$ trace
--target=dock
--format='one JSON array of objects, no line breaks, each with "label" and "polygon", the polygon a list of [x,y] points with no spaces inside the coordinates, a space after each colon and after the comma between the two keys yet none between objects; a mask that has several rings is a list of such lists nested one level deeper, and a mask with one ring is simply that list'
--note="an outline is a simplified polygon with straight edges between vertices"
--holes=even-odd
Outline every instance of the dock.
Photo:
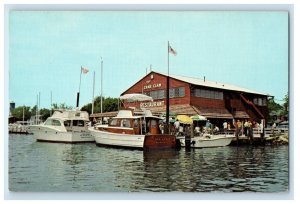
[{"label": "dock", "polygon": [[28,130],[28,126],[27,125],[13,124],[9,124],[9,133],[12,134],[29,134]]},{"label": "dock", "polygon": [[237,142],[237,138],[234,138],[230,145],[249,145],[253,144],[255,145],[274,144],[288,144],[288,128],[274,128],[276,129],[269,128],[265,128],[262,134],[261,130],[258,128],[254,128],[253,131],[253,140],[251,141],[250,137],[246,136],[243,132],[242,135],[238,136],[238,140]]}]

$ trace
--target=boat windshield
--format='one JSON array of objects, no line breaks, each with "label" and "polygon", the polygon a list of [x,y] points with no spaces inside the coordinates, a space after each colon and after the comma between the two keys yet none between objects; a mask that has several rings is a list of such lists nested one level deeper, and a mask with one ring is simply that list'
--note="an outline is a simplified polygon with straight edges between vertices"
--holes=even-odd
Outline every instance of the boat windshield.
[{"label": "boat windshield", "polygon": [[45,123],[45,125],[54,126],[61,126],[61,122],[59,120],[53,119],[47,119]]}]

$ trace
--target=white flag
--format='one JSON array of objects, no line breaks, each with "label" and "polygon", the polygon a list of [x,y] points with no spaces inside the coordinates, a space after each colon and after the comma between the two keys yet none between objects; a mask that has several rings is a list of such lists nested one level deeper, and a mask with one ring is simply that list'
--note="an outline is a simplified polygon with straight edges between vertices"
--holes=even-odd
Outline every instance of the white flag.
[{"label": "white flag", "polygon": [[82,74],[83,73],[85,74],[88,73],[89,70],[86,68],[81,67]]}]

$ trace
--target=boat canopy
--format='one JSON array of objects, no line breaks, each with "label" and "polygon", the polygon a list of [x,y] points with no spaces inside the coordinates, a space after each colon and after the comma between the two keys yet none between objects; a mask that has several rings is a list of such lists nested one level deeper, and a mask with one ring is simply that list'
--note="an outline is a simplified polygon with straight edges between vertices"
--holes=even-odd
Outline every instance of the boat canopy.
[{"label": "boat canopy", "polygon": [[128,102],[143,101],[153,101],[153,98],[149,96],[142,94],[124,94],[126,95],[120,96],[121,101],[122,100],[127,100]]},{"label": "boat canopy", "polygon": [[52,118],[56,118],[64,120],[82,120],[89,121],[89,117],[88,112],[84,111],[67,110],[63,110],[65,111],[55,111],[51,117]]}]

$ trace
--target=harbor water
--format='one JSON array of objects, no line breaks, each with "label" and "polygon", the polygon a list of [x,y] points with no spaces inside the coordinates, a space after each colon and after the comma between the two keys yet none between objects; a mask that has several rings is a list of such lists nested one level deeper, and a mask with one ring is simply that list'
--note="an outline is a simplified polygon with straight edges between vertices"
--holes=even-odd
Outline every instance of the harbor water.
[{"label": "harbor water", "polygon": [[183,147],[180,151],[146,152],[139,150],[120,149],[104,147],[97,147],[95,143],[73,144],[54,143],[36,142],[32,135],[23,135],[9,134],[9,141],[8,178],[9,190],[15,192],[175,192],[287,192],[289,188],[289,155],[288,146],[231,146],[216,148],[196,149],[186,150]]}]

